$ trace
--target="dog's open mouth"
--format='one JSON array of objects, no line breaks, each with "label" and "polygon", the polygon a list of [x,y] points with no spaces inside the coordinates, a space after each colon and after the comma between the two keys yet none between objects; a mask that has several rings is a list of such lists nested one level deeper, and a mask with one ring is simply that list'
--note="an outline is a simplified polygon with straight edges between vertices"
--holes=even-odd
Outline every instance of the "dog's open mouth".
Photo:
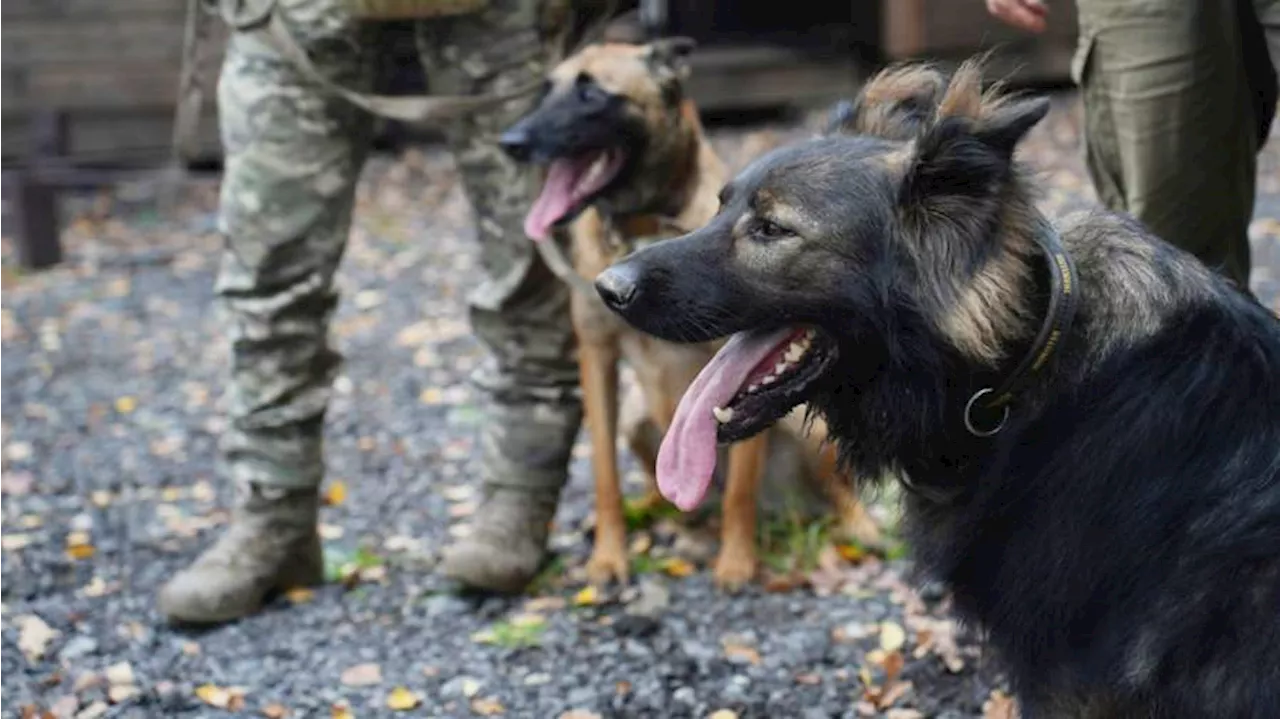
[{"label": "dog's open mouth", "polygon": [[683,396],[659,452],[657,466],[659,489],[667,499],[685,512],[696,507],[705,496],[714,474],[718,443],[738,441],[763,431],[804,401],[811,386],[827,369],[836,356],[836,345],[821,332],[811,328],[789,327],[765,333],[747,332],[735,334],[698,375]]},{"label": "dog's open mouth", "polygon": [[525,219],[524,228],[527,235],[534,240],[546,240],[555,225],[573,219],[602,191],[618,176],[625,164],[627,156],[621,149],[608,149],[588,152],[571,158],[557,158],[549,164],[542,191],[531,207]]}]

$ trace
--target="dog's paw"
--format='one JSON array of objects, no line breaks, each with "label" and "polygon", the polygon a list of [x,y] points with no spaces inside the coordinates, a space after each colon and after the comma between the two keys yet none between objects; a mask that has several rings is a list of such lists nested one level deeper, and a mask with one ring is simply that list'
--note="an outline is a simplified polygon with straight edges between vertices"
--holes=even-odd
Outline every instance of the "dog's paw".
[{"label": "dog's paw", "polygon": [[875,551],[882,551],[886,546],[886,541],[875,519],[860,505],[855,505],[854,510],[843,512],[839,518],[839,524],[837,530],[838,535],[844,539],[853,541],[863,548]]},{"label": "dog's paw", "polygon": [[752,581],[756,574],[757,560],[754,551],[746,549],[735,549],[731,547],[725,547],[717,557],[714,567],[714,577],[716,586],[722,591],[732,593],[739,591]]},{"label": "dog's paw", "polygon": [[607,548],[597,545],[586,565],[586,575],[590,584],[597,587],[604,587],[615,581],[620,585],[626,585],[629,579],[629,560],[625,548]]}]

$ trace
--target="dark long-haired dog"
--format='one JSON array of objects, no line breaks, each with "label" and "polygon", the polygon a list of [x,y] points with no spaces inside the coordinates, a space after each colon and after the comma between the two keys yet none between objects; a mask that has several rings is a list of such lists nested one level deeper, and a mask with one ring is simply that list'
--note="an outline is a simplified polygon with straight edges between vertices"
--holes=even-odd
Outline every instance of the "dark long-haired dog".
[{"label": "dark long-haired dog", "polygon": [[[1016,144],[1048,111],[1047,99],[1017,100],[982,92],[979,68],[969,63],[949,77],[921,66],[894,70],[877,78],[842,112],[829,135],[774,151],[753,163],[723,189],[719,214],[701,230],[642,249],[597,276],[599,295],[633,326],[668,340],[689,342],[733,335],[681,401],[686,426],[714,426],[720,442],[751,436],[803,401],[823,415],[855,477],[876,477],[891,469],[906,486],[909,535],[920,568],[950,585],[962,616],[979,624],[1010,670],[1027,717],[1280,717],[1280,321],[1249,296],[1127,218],[1101,212],[1074,216],[1055,229],[1033,206],[1033,186],[1013,157]],[[686,509],[697,504],[706,486],[707,433],[667,437],[680,461],[658,481],[665,494]]]}]

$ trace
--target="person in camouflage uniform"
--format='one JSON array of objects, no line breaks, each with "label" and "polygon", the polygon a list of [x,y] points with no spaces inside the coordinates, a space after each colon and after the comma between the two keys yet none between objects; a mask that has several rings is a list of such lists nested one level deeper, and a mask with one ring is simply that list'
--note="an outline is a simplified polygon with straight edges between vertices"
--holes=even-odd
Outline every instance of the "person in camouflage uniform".
[{"label": "person in camouflage uniform", "polygon": [[[1161,238],[1189,252],[1248,292],[1251,262],[1248,229],[1255,199],[1256,153],[1265,144],[1277,101],[1276,66],[1280,61],[1280,0],[1076,0],[1080,34],[1071,72],[1083,95],[1085,164],[1101,202],[1110,209],[1131,214]],[[1008,24],[1037,34],[1046,30],[1051,2],[1047,0],[987,0],[988,12]]]},{"label": "person in camouflage uniform", "polygon": [[[321,89],[268,42],[233,27],[218,89],[221,132],[226,154],[219,223],[226,242],[215,290],[231,346],[230,423],[220,445],[224,471],[239,489],[230,524],[217,542],[160,589],[158,607],[171,620],[221,623],[256,611],[270,591],[321,582],[323,561],[317,531],[319,488],[323,480],[322,425],[340,358],[327,342],[328,324],[339,298],[331,284],[348,239],[356,185],[370,140],[373,119],[367,112]],[[473,378],[489,399],[481,450],[485,495],[471,534],[445,549],[440,570],[467,585],[498,591],[519,591],[538,571],[581,415],[567,287],[555,279],[522,232],[522,217],[534,194],[536,180],[501,153],[494,140],[500,131],[528,111],[535,97],[495,105],[448,126],[446,134],[477,220],[484,281],[469,300],[472,329],[490,353]],[[504,92],[543,78],[571,14],[566,1],[493,0],[481,11],[416,22],[418,41],[431,92],[458,95]],[[354,18],[343,0],[223,0],[241,10],[256,4],[279,15],[315,66],[333,81],[358,92],[372,86],[374,22]]]}]

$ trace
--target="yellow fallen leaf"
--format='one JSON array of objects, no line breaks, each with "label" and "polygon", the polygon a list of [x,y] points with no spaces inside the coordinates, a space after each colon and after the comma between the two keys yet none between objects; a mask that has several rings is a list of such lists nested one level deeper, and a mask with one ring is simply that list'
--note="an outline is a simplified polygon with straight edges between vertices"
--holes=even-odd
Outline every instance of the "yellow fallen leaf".
[{"label": "yellow fallen leaf", "polygon": [[91,541],[90,536],[87,532],[79,531],[71,531],[66,538],[66,546],[71,547],[90,544]]},{"label": "yellow fallen leaf", "polygon": [[67,547],[66,552],[69,557],[76,560],[82,560],[90,558],[96,553],[96,549],[92,545],[86,544],[71,546]]},{"label": "yellow fallen leaf", "polygon": [[861,562],[866,556],[866,552],[856,545],[850,544],[841,544],[836,547],[839,556],[848,562],[853,563]]},{"label": "yellow fallen leaf", "polygon": [[707,719],[738,719],[738,714],[732,710],[728,709],[721,709],[711,713]]},{"label": "yellow fallen leaf", "polygon": [[195,694],[200,700],[213,707],[235,711],[243,706],[244,689],[236,687],[221,687],[211,684],[205,684],[195,688]]},{"label": "yellow fallen leaf", "polygon": [[103,596],[114,591],[118,588],[114,583],[110,585],[101,578],[96,576],[79,591],[85,597],[95,598]]},{"label": "yellow fallen leaf", "polygon": [[263,707],[262,712],[263,716],[269,719],[285,719],[290,713],[287,707],[278,703],[270,703]]},{"label": "yellow fallen leaf", "polygon": [[110,505],[113,500],[113,496],[110,492],[103,490],[96,490],[91,493],[90,498],[92,503],[97,507],[104,508]]},{"label": "yellow fallen leaf", "polygon": [[437,405],[443,403],[444,395],[441,389],[432,387],[434,388],[428,388],[422,391],[419,398],[422,403],[428,405]]},{"label": "yellow fallen leaf", "polygon": [[386,700],[387,707],[393,710],[402,711],[413,709],[421,703],[421,699],[417,694],[402,686],[393,689],[388,696]]},{"label": "yellow fallen leaf", "polygon": [[314,591],[305,587],[296,587],[288,590],[285,593],[286,598],[293,604],[300,604],[310,602],[314,597]]},{"label": "yellow fallen leaf", "polygon": [[660,566],[663,572],[673,577],[680,578],[688,577],[695,572],[695,568],[689,561],[676,557],[664,559]]},{"label": "yellow fallen leaf", "polygon": [[13,624],[19,627],[20,631],[18,642],[19,648],[30,662],[34,663],[43,657],[50,643],[60,635],[59,631],[52,628],[39,617],[33,614],[17,616],[13,620]]},{"label": "yellow fallen leaf", "polygon": [[753,665],[758,665],[762,662],[759,652],[754,648],[744,645],[733,643],[725,643],[723,646],[726,657],[730,659],[745,661]]},{"label": "yellow fallen leaf", "polygon": [[599,593],[595,587],[588,585],[574,595],[572,603],[576,606],[589,606],[598,603],[599,599]]},{"label": "yellow fallen leaf", "polygon": [[354,715],[347,704],[343,703],[341,704],[335,704],[331,705],[331,719],[354,719]]},{"label": "yellow fallen leaf", "polygon": [[476,698],[471,701],[470,705],[473,712],[483,716],[489,716],[500,715],[505,712],[505,708],[497,699],[491,698]]},{"label": "yellow fallen leaf", "polygon": [[128,414],[134,411],[137,405],[137,399],[131,396],[121,396],[115,400],[115,408],[119,414]]},{"label": "yellow fallen leaf", "polygon": [[902,626],[893,622],[882,622],[881,627],[880,636],[879,640],[881,649],[887,653],[897,651],[904,646],[906,639],[906,633]]},{"label": "yellow fallen leaf", "polygon": [[329,483],[324,495],[324,504],[331,506],[336,506],[342,504],[346,498],[346,487],[344,482],[340,480],[334,480]]}]

